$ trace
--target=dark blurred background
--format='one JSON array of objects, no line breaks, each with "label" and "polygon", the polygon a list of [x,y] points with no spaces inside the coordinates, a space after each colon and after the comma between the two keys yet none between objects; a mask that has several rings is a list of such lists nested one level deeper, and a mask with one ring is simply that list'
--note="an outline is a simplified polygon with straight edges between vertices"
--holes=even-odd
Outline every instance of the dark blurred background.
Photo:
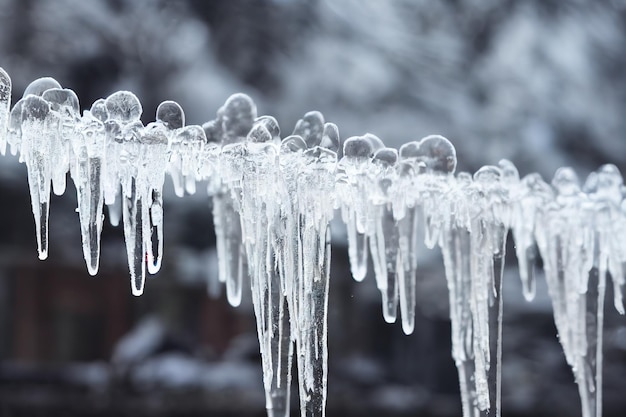
[{"label": "dark blurred background", "polygon": [[[144,105],[144,122],[152,120],[157,103],[170,98],[184,106],[189,124],[200,124],[213,118],[216,110],[231,93],[242,91],[253,97],[261,114],[275,115],[287,135],[304,111],[319,110],[339,126],[343,137],[372,132],[393,146],[437,132],[449,138],[457,147],[460,169],[470,171],[507,157],[525,174],[536,171],[549,180],[558,166],[571,165],[583,176],[605,162],[626,170],[626,3],[622,0],[569,1],[551,0],[378,1],[370,0],[212,0],[161,1],[135,0],[81,1],[0,0],[0,65],[13,77],[15,102],[30,81],[48,75],[77,92],[85,109],[95,100],[123,88],[135,92]],[[25,168],[13,156],[0,159],[0,416],[74,415],[79,416],[261,416],[265,414],[258,345],[249,293],[239,309],[229,307],[216,280],[215,242],[209,200],[202,186],[196,195],[177,200],[167,179],[165,209],[165,255],[162,272],[148,281],[143,297],[131,297],[121,230],[105,226],[99,276],[89,278],[82,257],[73,185],[63,197],[53,197],[50,226],[50,259],[38,262]],[[359,285],[350,278],[343,228],[334,227],[329,322],[330,359],[328,416],[457,416],[461,414],[456,371],[451,358],[446,283],[438,250],[422,254],[416,333],[405,337],[398,325],[385,325],[380,312],[380,300],[372,275]],[[506,416],[580,416],[577,389],[558,342],[543,278],[539,277],[538,298],[532,303],[523,302],[514,257],[509,257],[505,283],[503,407]],[[606,416],[623,416],[626,409],[626,328],[624,319],[606,306],[604,405]],[[292,401],[295,416],[298,402],[295,388]]]}]

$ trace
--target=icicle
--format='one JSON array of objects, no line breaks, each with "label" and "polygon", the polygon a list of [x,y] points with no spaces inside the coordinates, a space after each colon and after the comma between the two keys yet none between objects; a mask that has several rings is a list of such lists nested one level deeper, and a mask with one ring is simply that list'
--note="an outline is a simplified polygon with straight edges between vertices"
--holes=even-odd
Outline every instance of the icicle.
[{"label": "icicle", "polygon": [[22,144],[22,113],[24,102],[24,98],[22,98],[14,105],[9,114],[8,131],[6,140],[10,147],[11,155],[15,155],[20,151],[19,160],[21,163],[25,163],[25,157],[28,153],[28,146]]},{"label": "icicle", "polygon": [[601,336],[601,323],[604,297],[605,263],[601,256],[600,236],[593,221],[584,212],[592,208],[585,195],[581,192],[576,175],[570,168],[560,168],[551,183],[556,191],[555,202],[544,209],[539,218],[537,242],[543,258],[549,292],[553,303],[555,322],[567,361],[573,369],[579,389],[584,417],[598,416],[601,405],[596,366],[599,357],[601,363],[601,340],[599,347],[596,338]]},{"label": "icicle", "polygon": [[[377,170],[375,176],[377,184],[376,192],[373,197],[373,203],[378,211],[376,233],[376,239],[378,251],[378,259],[381,276],[380,280],[386,279],[386,286],[381,290],[382,298],[383,317],[389,324],[396,321],[399,298],[399,281],[405,281],[402,257],[400,250],[400,244],[398,227],[392,208],[392,199],[393,188],[396,178],[396,164],[398,156],[396,149],[382,148],[374,155],[373,162]],[[386,278],[383,278],[386,273]]]},{"label": "icicle", "polygon": [[502,329],[502,301],[501,292],[507,230],[504,219],[508,218],[503,200],[505,191],[501,185],[502,172],[498,167],[484,166],[474,176],[476,207],[479,211],[472,220],[471,247],[471,262],[472,286],[471,307],[474,330],[475,376],[477,398],[477,408],[486,415],[500,416]]},{"label": "icicle", "polygon": [[243,241],[241,212],[242,202],[242,182],[244,158],[246,150],[243,142],[251,129],[256,116],[256,107],[251,99],[243,94],[235,94],[228,99],[224,105],[218,110],[216,121],[205,125],[205,134],[207,138],[219,134],[223,146],[220,156],[220,164],[221,184],[214,196],[214,221],[218,243],[217,247],[220,266],[220,280],[226,282],[227,297],[231,305],[238,306],[241,301],[243,280],[248,276],[246,248]]},{"label": "icicle", "polygon": [[[338,163],[338,175],[337,182],[339,201],[343,213],[344,221],[347,225],[348,247],[352,276],[357,281],[362,281],[367,273],[368,251],[368,237],[366,231],[366,215],[368,194],[366,190],[370,184],[370,180],[368,176],[370,167],[370,157],[373,152],[371,142],[363,137],[351,137],[346,140],[343,147],[344,156]],[[324,141],[334,146],[334,141],[328,136],[323,136],[329,138]]]},{"label": "icicle", "polygon": [[473,178],[464,172],[453,178],[457,154],[448,140],[436,134],[404,145],[396,152],[370,133],[341,142],[336,124],[325,122],[321,112],[309,112],[295,125],[294,134],[281,142],[278,122],[271,116],[257,117],[255,104],[245,94],[232,95],[218,111],[216,119],[199,126],[186,126],[183,108],[171,101],[160,103],[155,121],[144,128],[140,120],[141,104],[131,92],[119,92],[97,102],[80,117],[78,97],[50,77],[33,81],[10,111],[11,79],[0,68],[0,153],[5,154],[7,145],[26,164],[40,260],[47,258],[50,192],[64,193],[68,170],[76,186],[83,252],[90,275],[98,272],[104,203],[109,207],[110,222],[116,225],[122,213],[133,295],[142,294],[146,272],[157,273],[163,260],[163,184],[168,170],[179,195],[195,193],[197,180],[209,180],[208,191],[214,198],[213,210],[219,257],[219,279],[226,283],[228,301],[239,306],[246,277],[250,279],[263,365],[268,415],[288,416],[292,354],[297,351],[301,412],[305,417],[325,415],[327,367],[327,312],[330,254],[329,220],[338,208],[348,229],[348,248],[353,278],[360,282],[367,274],[368,256],[372,258],[377,285],[382,294],[384,320],[395,322],[399,305],[404,333],[413,332],[415,316],[418,238],[429,248],[437,244],[442,248],[449,292],[453,357],[458,368],[464,417],[499,416],[503,266],[508,226],[513,230],[525,299],[530,301],[535,295],[534,263],[539,249],[543,262],[560,342],[578,385],[584,417],[600,417],[602,409],[602,333],[606,279],[611,275],[615,308],[624,315],[623,293],[626,282],[626,204],[622,177],[614,165],[605,165],[589,176],[582,191],[572,169],[559,169],[550,187],[535,173],[521,179],[510,161],[481,168]]},{"label": "icicle", "polygon": [[[481,168],[474,176],[474,183],[466,173],[459,174],[456,184],[445,193],[449,219],[444,219],[439,242],[443,253],[450,300],[450,315],[452,323],[452,353],[458,370],[464,417],[500,416],[502,304],[501,291],[507,229],[506,225],[509,218],[508,196],[503,185],[502,176],[509,182],[514,167],[503,164],[505,171],[489,166]],[[427,153],[435,159],[422,158],[428,170],[436,167],[450,173],[454,170],[456,159],[452,150],[448,150],[450,145],[438,137],[431,137]]]},{"label": "icicle", "polygon": [[42,261],[48,257],[48,225],[50,194],[50,184],[52,177],[52,169],[49,157],[51,144],[49,136],[50,111],[49,104],[39,96],[29,95],[23,99],[21,118],[21,141],[27,145],[28,152],[22,155],[27,167],[32,208],[35,220],[39,257]]},{"label": "icicle", "polygon": [[[295,281],[289,285],[292,293],[289,297],[292,326],[296,326],[296,343],[298,363],[300,402],[301,416],[306,417],[325,417],[328,365],[327,336],[328,291],[330,267],[330,234],[329,223],[333,213],[334,202],[331,197],[334,193],[337,156],[335,152],[320,146],[323,129],[323,117],[317,111],[306,114],[303,120],[297,124],[296,131],[305,136],[300,139],[311,146],[302,153],[303,163],[297,165],[302,168],[296,178],[297,207],[293,221],[297,224],[298,248],[296,252],[298,259],[298,274],[293,277]],[[298,136],[292,136],[291,144],[283,142],[281,149],[294,146],[297,150]]]},{"label": "icicle", "polygon": [[[402,315],[403,329],[407,334],[413,333],[416,299],[417,259],[417,237],[420,229],[424,229],[427,246],[433,246],[439,239],[439,232],[446,217],[447,203],[443,196],[456,167],[456,151],[447,139],[438,135],[432,135],[424,138],[418,142],[414,141],[403,145],[399,151],[400,163],[397,167],[396,191],[393,197],[395,218],[398,220],[400,257],[401,263],[399,279],[400,306]],[[421,194],[417,199],[406,196],[406,189],[413,187],[414,183],[419,184]],[[437,209],[431,209],[435,200]]]},{"label": "icicle", "polygon": [[51,133],[51,152],[50,157],[55,161],[52,168],[52,178],[53,190],[56,195],[61,195],[65,192],[66,184],[66,175],[70,168],[70,149],[71,143],[80,132],[75,131],[80,118],[79,111],[80,113],[78,98],[72,90],[57,88],[53,88],[45,91],[41,96],[51,105],[52,126]]},{"label": "icicle", "polygon": [[[150,274],[155,274],[160,270],[163,257],[163,188],[167,163],[169,157],[167,132],[157,126],[150,124],[143,131],[140,137],[140,143],[146,163],[140,169],[138,173],[147,214],[145,221],[147,232],[144,242],[147,258],[147,269]],[[204,133],[200,127],[196,125],[196,129],[200,131],[204,138]]]},{"label": "icicle", "polygon": [[535,241],[535,229],[537,213],[541,208],[553,200],[553,193],[549,186],[544,182],[538,174],[530,174],[523,178],[521,182],[516,188],[517,192],[513,199],[511,215],[511,227],[516,246],[516,252],[518,260],[520,276],[522,281],[523,295],[527,301],[531,301],[535,295],[535,279],[534,266],[537,252]]},{"label": "icicle", "polygon": [[0,66],[0,154],[5,156],[6,150],[7,139],[8,133],[8,128],[10,109],[11,101],[12,83],[8,74]]},{"label": "icicle", "polygon": [[146,156],[142,151],[140,144],[140,137],[143,126],[140,120],[142,110],[140,102],[134,94],[124,91],[120,91],[109,96],[105,102],[109,126],[117,126],[111,130],[116,135],[112,138],[116,143],[119,151],[110,156],[107,152],[107,161],[116,169],[122,190],[122,211],[124,223],[124,231],[131,282],[132,295],[138,296],[143,293],[146,270],[146,249],[145,240],[150,235],[149,222],[149,204],[143,192],[144,185],[140,179],[140,168],[137,162]]},{"label": "icicle", "polygon": [[312,111],[307,113],[306,113],[302,119],[298,120],[294,129],[293,134],[301,137],[306,143],[308,148],[312,148],[321,144],[324,132],[324,117],[319,111]]},{"label": "icicle", "polygon": [[356,215],[351,215],[347,222],[348,244],[351,272],[354,279],[359,282],[363,280],[367,273],[368,251],[368,238],[365,233],[357,231],[357,222]]},{"label": "icicle", "polygon": [[72,175],[77,193],[78,208],[83,246],[83,254],[87,264],[87,269],[91,276],[96,275],[99,267],[100,245],[100,239],[102,228],[103,193],[102,178],[102,173],[105,154],[105,144],[106,136],[103,121],[97,118],[98,106],[103,105],[103,101],[94,103],[91,111],[85,112],[79,131],[72,138],[72,145],[76,163],[73,164]]},{"label": "icicle", "polygon": [[246,246],[254,307],[263,366],[264,384],[266,395],[266,406],[269,416],[289,416],[291,374],[290,370],[293,350],[291,328],[289,324],[289,311],[281,271],[284,275],[284,269],[279,265],[283,248],[280,243],[285,237],[276,200],[280,194],[276,188],[278,176],[278,148],[272,136],[279,134],[278,125],[271,124],[273,135],[266,127],[269,119],[258,120],[248,135],[246,148],[242,182],[242,197],[241,212],[243,228],[243,240]]}]

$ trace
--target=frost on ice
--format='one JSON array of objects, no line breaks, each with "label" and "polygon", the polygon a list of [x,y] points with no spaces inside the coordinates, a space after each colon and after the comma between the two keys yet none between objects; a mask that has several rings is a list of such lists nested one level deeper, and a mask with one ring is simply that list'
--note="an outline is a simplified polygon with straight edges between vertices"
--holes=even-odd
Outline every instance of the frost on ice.
[{"label": "frost on ice", "polygon": [[197,181],[206,181],[211,198],[219,258],[219,280],[225,283],[228,302],[239,306],[245,284],[251,287],[261,354],[268,416],[289,416],[292,361],[297,365],[301,415],[325,416],[328,368],[327,325],[330,266],[330,222],[337,211],[346,225],[352,277],[359,282],[367,277],[369,263],[381,297],[382,315],[389,324],[399,320],[405,333],[411,334],[415,328],[416,284],[419,277],[417,249],[441,247],[449,292],[453,358],[458,370],[464,417],[500,416],[500,379],[503,302],[501,293],[507,234],[512,230],[524,296],[530,302],[535,296],[535,263],[541,255],[560,342],[578,384],[584,417],[601,416],[603,312],[607,274],[612,278],[615,309],[622,313],[626,250],[621,239],[626,232],[626,207],[622,177],[614,165],[604,165],[581,186],[573,170],[561,167],[549,185],[536,173],[521,178],[510,160],[483,167],[475,173],[456,173],[456,149],[445,137],[434,135],[407,143],[396,150],[371,133],[341,140],[338,127],[316,111],[305,113],[289,136],[272,116],[258,116],[255,103],[244,93],[231,96],[212,119],[202,125],[186,125],[184,110],[172,100],[159,104],[154,121],[143,126],[141,101],[131,92],[121,91],[96,101],[81,114],[77,95],[51,78],[40,78],[29,85],[20,100],[11,108],[11,79],[0,68],[0,152],[4,154],[7,146],[26,165],[40,259],[48,258],[48,222],[50,193],[64,194],[68,171],[76,189],[84,258],[91,276],[98,272],[104,207],[113,226],[122,219],[133,295],[142,295],[146,274],[159,272],[163,259],[163,186],[168,173],[177,196],[196,193]]}]

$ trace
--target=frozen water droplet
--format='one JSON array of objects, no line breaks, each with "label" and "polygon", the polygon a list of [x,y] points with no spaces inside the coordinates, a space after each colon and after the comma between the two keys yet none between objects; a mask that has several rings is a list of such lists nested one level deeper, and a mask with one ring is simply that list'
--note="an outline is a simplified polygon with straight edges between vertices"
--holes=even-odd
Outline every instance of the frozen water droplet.
[{"label": "frozen water droplet", "polygon": [[399,149],[399,157],[403,160],[414,160],[418,159],[421,155],[420,150],[420,143],[417,141],[411,141],[402,145]]},{"label": "frozen water droplet", "polygon": [[580,189],[578,177],[573,169],[569,167],[564,167],[558,169],[552,181],[552,185],[560,196],[571,196],[577,194],[581,191]]},{"label": "frozen water droplet", "polygon": [[22,115],[22,123],[35,121],[39,121],[43,122],[46,118],[50,111],[50,107],[48,103],[43,99],[37,96],[31,96],[25,98],[23,103],[21,117]]},{"label": "frozen water droplet", "polygon": [[510,161],[506,159],[503,159],[499,161],[498,165],[500,169],[502,174],[502,178],[506,183],[510,184],[514,184],[518,182],[520,178],[519,177],[519,173],[517,169],[514,164]]},{"label": "frozen water droplet", "polygon": [[270,134],[273,140],[280,143],[280,127],[276,119],[271,116],[265,115],[259,117],[255,120],[255,124],[260,124],[265,127]]},{"label": "frozen water droplet", "polygon": [[623,183],[623,179],[618,168],[614,165],[610,164],[602,165],[597,172],[598,178],[598,189],[610,189],[619,192]]},{"label": "frozen water droplet", "polygon": [[55,88],[60,89],[62,88],[60,84],[53,78],[49,77],[42,77],[30,83],[26,88],[24,92],[23,97],[30,95],[40,96],[47,90]]},{"label": "frozen water droplet", "polygon": [[385,147],[384,143],[379,137],[375,135],[370,133],[366,133],[363,137],[364,138],[370,142],[372,151],[371,152],[370,156],[374,156],[373,155],[376,151]]},{"label": "frozen water droplet", "polygon": [[385,167],[387,167],[395,165],[398,159],[398,151],[393,148],[382,148],[375,152],[373,159],[374,163],[379,164]]},{"label": "frozen water droplet", "polygon": [[47,90],[42,94],[42,98],[49,102],[52,110],[61,112],[62,111],[70,112],[72,115],[77,116],[80,112],[79,101],[74,91],[68,89],[52,88]]},{"label": "frozen water droplet", "polygon": [[336,124],[328,122],[324,125],[324,129],[322,138],[321,145],[337,153],[339,157],[343,156],[339,154],[342,150],[338,128]]},{"label": "frozen water droplet", "polygon": [[97,99],[92,105],[90,111],[93,116],[98,120],[104,123],[108,118],[108,113],[106,107],[106,103],[105,99]]},{"label": "frozen water droplet", "polygon": [[522,180],[523,184],[530,190],[530,194],[534,196],[541,196],[546,200],[544,201],[552,200],[554,194],[553,190],[543,179],[538,173],[532,173],[525,176]]},{"label": "frozen water droplet", "polygon": [[309,148],[320,145],[322,138],[324,127],[324,116],[318,111],[312,111],[305,114],[304,117],[297,122],[292,135],[297,135],[301,136]]},{"label": "frozen water droplet", "polygon": [[167,128],[171,130],[178,129],[182,128],[185,124],[185,116],[184,112],[182,108],[177,102],[173,101],[165,101],[160,103],[157,109],[156,114],[156,120],[163,123]]},{"label": "frozen water droplet", "polygon": [[105,102],[106,107],[109,118],[124,124],[139,121],[143,110],[140,102],[136,95],[128,91],[119,91],[114,93],[107,98]]},{"label": "frozen water droplet", "polygon": [[272,136],[263,124],[255,124],[248,134],[247,139],[252,142],[259,143],[269,142],[272,140]]},{"label": "frozen water droplet", "polygon": [[242,140],[246,137],[253,125],[254,121],[257,117],[257,111],[256,106],[250,97],[242,93],[238,93],[229,97],[226,102],[218,111],[218,119],[221,124],[221,129],[224,135],[222,139],[224,143],[230,143]]},{"label": "frozen water droplet", "polygon": [[373,151],[372,142],[364,137],[349,137],[344,143],[343,149],[343,153],[344,157],[351,158],[369,158]]},{"label": "frozen water droplet", "polygon": [[281,143],[281,147],[280,149],[281,153],[289,153],[302,151],[307,148],[306,144],[300,136],[296,135],[291,135],[284,139]]},{"label": "frozen water droplet", "polygon": [[456,151],[454,147],[450,141],[444,137],[439,135],[433,135],[423,138],[419,143],[419,151],[420,155],[419,159],[426,163],[428,169],[434,172],[445,173],[454,173],[457,164]]},{"label": "frozen water droplet", "polygon": [[196,151],[199,145],[206,143],[207,139],[203,128],[197,125],[189,125],[182,128],[178,134],[178,138],[183,144],[196,146]]},{"label": "frozen water droplet", "polygon": [[482,167],[474,174],[473,178],[475,183],[487,185],[491,185],[499,181],[502,175],[501,170],[495,166],[488,165]]}]

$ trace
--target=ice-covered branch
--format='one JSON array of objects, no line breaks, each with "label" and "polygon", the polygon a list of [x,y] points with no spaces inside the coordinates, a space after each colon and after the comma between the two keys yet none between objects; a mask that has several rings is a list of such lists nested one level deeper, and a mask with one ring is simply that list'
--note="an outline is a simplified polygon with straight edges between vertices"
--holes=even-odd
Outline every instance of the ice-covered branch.
[{"label": "ice-covered branch", "polygon": [[535,260],[541,254],[560,340],[579,387],[584,417],[601,416],[602,334],[605,286],[609,274],[614,286],[614,307],[623,314],[626,214],[622,177],[614,165],[606,165],[590,175],[582,189],[572,169],[560,168],[550,186],[534,173],[521,179],[513,163],[503,160],[496,166],[485,166],[473,174],[455,173],[457,152],[449,141],[438,134],[407,143],[398,150],[384,146],[383,141],[370,133],[341,141],[338,128],[317,112],[308,112],[283,140],[277,120],[270,116],[258,116],[255,104],[244,94],[233,95],[204,126],[186,125],[183,109],[175,102],[165,101],[157,108],[155,121],[145,126],[141,123],[142,107],[136,95],[122,90],[96,102],[81,114],[77,96],[49,77],[34,81],[11,110],[11,80],[0,68],[0,152],[5,153],[7,145],[26,164],[40,260],[48,257],[48,220],[50,193],[63,194],[68,171],[75,185],[85,261],[90,275],[98,272],[104,204],[114,225],[122,218],[133,295],[142,295],[146,273],[155,274],[163,261],[163,187],[168,173],[178,196],[196,192],[196,182],[206,180],[213,205],[219,263],[219,279],[226,284],[227,299],[234,306],[240,305],[243,285],[251,287],[263,366],[268,415],[289,416],[292,360],[296,353],[301,412],[304,417],[325,415],[327,372],[327,318],[330,271],[330,221],[337,210],[347,226],[352,277],[361,282],[367,275],[369,258],[382,300],[382,312],[386,322],[396,322],[399,310],[404,333],[414,332],[420,238],[428,248],[441,247],[449,292],[453,358],[458,368],[464,416],[499,416],[502,316],[502,282],[507,234],[512,229],[525,298],[530,301],[535,295]]}]

